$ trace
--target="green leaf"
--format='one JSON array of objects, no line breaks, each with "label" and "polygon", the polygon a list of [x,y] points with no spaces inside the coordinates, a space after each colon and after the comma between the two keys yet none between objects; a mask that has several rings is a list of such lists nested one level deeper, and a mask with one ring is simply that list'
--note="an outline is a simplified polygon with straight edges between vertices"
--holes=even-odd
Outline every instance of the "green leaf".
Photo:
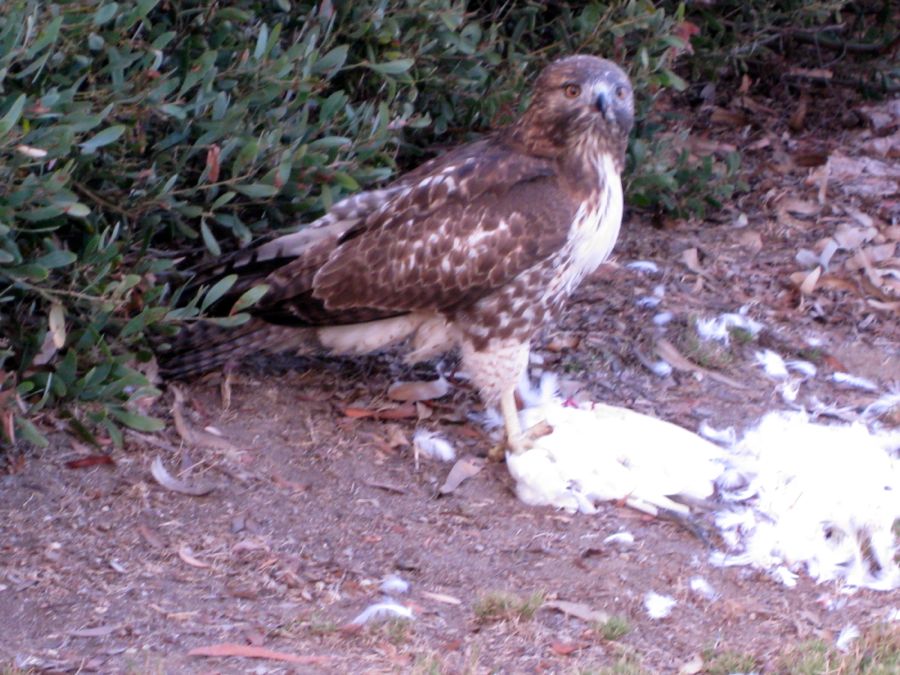
[{"label": "green leaf", "polygon": [[313,74],[333,73],[342,67],[346,61],[349,49],[349,45],[339,45],[314,62],[311,70]]},{"label": "green leaf", "polygon": [[113,125],[99,132],[87,141],[79,144],[85,154],[91,154],[99,148],[114,142],[125,132],[125,125]]},{"label": "green leaf", "polygon": [[25,264],[8,269],[8,273],[14,277],[22,277],[27,278],[33,281],[43,281],[49,277],[49,272],[47,268],[34,264]]},{"label": "green leaf", "polygon": [[256,304],[269,290],[269,285],[265,284],[260,284],[249,289],[241,295],[232,308],[229,314],[233,315]]},{"label": "green leaf", "polygon": [[108,22],[115,16],[118,10],[118,3],[113,2],[102,6],[95,13],[93,19],[93,25],[98,26]]},{"label": "green leaf", "polygon": [[121,31],[126,31],[136,22],[142,19],[157,5],[160,0],[139,0],[137,6],[130,12],[126,15],[124,20],[119,27]]},{"label": "green leaf", "polygon": [[680,92],[686,90],[688,86],[687,82],[670,70],[664,68],[662,71],[662,80],[665,85],[671,87]]},{"label": "green leaf", "polygon": [[181,121],[185,120],[187,116],[186,110],[181,106],[174,104],[167,104],[160,105],[160,111],[165,114],[173,117]]},{"label": "green leaf", "polygon": [[16,428],[18,433],[21,437],[34,445],[45,449],[49,444],[46,438],[40,432],[34,424],[25,418],[16,417]]},{"label": "green leaf", "polygon": [[219,300],[224,294],[228,292],[237,280],[237,274],[231,274],[224,277],[214,284],[206,294],[201,304],[201,311],[205,311],[209,307]]},{"label": "green leaf", "polygon": [[253,55],[254,60],[259,60],[264,56],[268,40],[269,30],[267,25],[264,22],[260,27]]},{"label": "green leaf", "polygon": [[57,249],[50,252],[34,261],[34,264],[50,269],[60,268],[69,265],[77,260],[77,255],[70,251],[61,249]]},{"label": "green leaf", "polygon": [[107,409],[111,416],[123,424],[135,430],[143,432],[155,432],[163,430],[166,424],[161,420],[157,418],[137,414],[115,406],[108,406]]},{"label": "green leaf", "polygon": [[210,210],[213,211],[220,208],[225,205],[233,199],[237,194],[233,191],[228,191],[223,194],[216,199],[210,207]]},{"label": "green leaf", "polygon": [[314,141],[309,145],[310,149],[317,150],[321,150],[345,147],[352,145],[352,139],[341,136],[325,136]]},{"label": "green leaf", "polygon": [[261,183],[251,183],[253,184],[239,185],[234,185],[232,189],[250,198],[265,198],[274,196],[279,192],[279,188],[274,186]]},{"label": "green leaf", "polygon": [[18,121],[22,112],[27,98],[25,94],[20,94],[0,121],[0,137],[9,132]]},{"label": "green leaf", "polygon": [[351,192],[359,191],[360,187],[357,181],[350,175],[342,171],[334,171],[333,176],[335,182]]},{"label": "green leaf", "polygon": [[41,207],[24,212],[21,212],[17,214],[19,218],[32,222],[38,222],[54,218],[63,214],[63,208],[56,205],[49,206]]},{"label": "green leaf", "polygon": [[63,18],[61,15],[56,17],[47,25],[27,51],[25,56],[26,60],[31,60],[42,50],[56,41],[59,35],[60,29],[62,25]]},{"label": "green leaf", "polygon": [[216,239],[205,220],[202,220],[200,226],[202,238],[207,248],[211,254],[217,257],[221,256],[221,249]]},{"label": "green leaf", "polygon": [[246,313],[241,313],[230,316],[211,318],[206,320],[220,327],[230,328],[242,325],[250,320],[251,316]]},{"label": "green leaf", "polygon": [[394,76],[402,74],[408,71],[414,64],[414,59],[399,59],[386,62],[368,64],[368,67],[372,70],[386,76]]}]

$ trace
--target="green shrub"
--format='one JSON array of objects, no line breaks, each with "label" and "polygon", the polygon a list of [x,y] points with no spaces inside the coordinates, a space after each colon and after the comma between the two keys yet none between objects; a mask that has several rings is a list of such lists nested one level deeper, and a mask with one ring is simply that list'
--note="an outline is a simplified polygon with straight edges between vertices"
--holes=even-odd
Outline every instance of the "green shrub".
[{"label": "green shrub", "polygon": [[[161,422],[143,415],[144,403],[159,394],[152,382],[152,356],[144,337],[150,327],[171,327],[196,318],[220,287],[175,309],[169,273],[182,256],[214,256],[246,244],[259,235],[309,220],[346,194],[384,181],[429,153],[514,118],[530,77],[548,60],[568,52],[602,53],[628,65],[638,93],[638,140],[645,155],[661,156],[649,110],[659,91],[685,87],[672,68],[685,43],[676,35],[682,9],[669,13],[646,1],[603,3],[498,3],[451,0],[330,2],[250,1],[218,4],[188,0],[73,0],[50,3],[33,0],[8,0],[0,6],[0,429],[8,442],[14,434],[42,442],[33,420],[50,407],[86,440],[121,442],[120,424],[143,430],[160,429]],[[655,203],[679,210],[686,204],[676,195],[693,173],[683,162],[662,166],[633,162],[633,186],[670,197]],[[652,180],[672,172],[662,184]]]}]

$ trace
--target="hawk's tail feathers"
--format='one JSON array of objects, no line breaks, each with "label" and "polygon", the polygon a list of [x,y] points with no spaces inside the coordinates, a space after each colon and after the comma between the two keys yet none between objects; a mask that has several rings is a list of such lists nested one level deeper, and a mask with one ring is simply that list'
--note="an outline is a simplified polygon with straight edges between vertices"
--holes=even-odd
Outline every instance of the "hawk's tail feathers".
[{"label": "hawk's tail feathers", "polygon": [[165,379],[182,379],[214,370],[231,361],[236,361],[255,353],[284,351],[299,345],[305,331],[292,327],[273,325],[257,319],[252,319],[242,326],[227,328],[208,322],[202,322],[182,328],[180,332],[169,340],[169,348],[157,352],[160,363],[160,371]]}]

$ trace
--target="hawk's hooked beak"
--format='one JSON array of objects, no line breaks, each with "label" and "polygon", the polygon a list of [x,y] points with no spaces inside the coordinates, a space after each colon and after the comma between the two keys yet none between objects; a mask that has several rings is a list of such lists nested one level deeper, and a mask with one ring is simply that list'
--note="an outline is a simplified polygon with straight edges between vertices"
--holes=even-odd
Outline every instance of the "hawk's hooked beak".
[{"label": "hawk's hooked beak", "polygon": [[609,123],[616,124],[627,132],[631,127],[633,114],[630,105],[623,99],[616,96],[617,83],[601,82],[595,85],[595,105],[597,109]]},{"label": "hawk's hooked beak", "polygon": [[607,112],[610,107],[610,99],[609,92],[604,89],[599,92],[596,99],[596,106],[599,111],[605,116],[607,115]]}]

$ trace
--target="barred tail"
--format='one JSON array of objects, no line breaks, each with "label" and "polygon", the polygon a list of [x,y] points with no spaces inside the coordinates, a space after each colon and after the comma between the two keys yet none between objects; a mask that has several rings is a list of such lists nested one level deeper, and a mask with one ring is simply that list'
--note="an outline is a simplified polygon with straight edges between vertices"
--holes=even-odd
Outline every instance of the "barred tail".
[{"label": "barred tail", "polygon": [[256,319],[252,319],[240,327],[226,328],[205,321],[182,328],[180,332],[168,341],[168,349],[161,344],[157,351],[161,375],[167,379],[183,379],[217,369],[232,361],[237,361],[249,355],[265,351],[273,352],[287,350],[301,346],[308,339],[307,331],[293,327],[275,325]]}]

